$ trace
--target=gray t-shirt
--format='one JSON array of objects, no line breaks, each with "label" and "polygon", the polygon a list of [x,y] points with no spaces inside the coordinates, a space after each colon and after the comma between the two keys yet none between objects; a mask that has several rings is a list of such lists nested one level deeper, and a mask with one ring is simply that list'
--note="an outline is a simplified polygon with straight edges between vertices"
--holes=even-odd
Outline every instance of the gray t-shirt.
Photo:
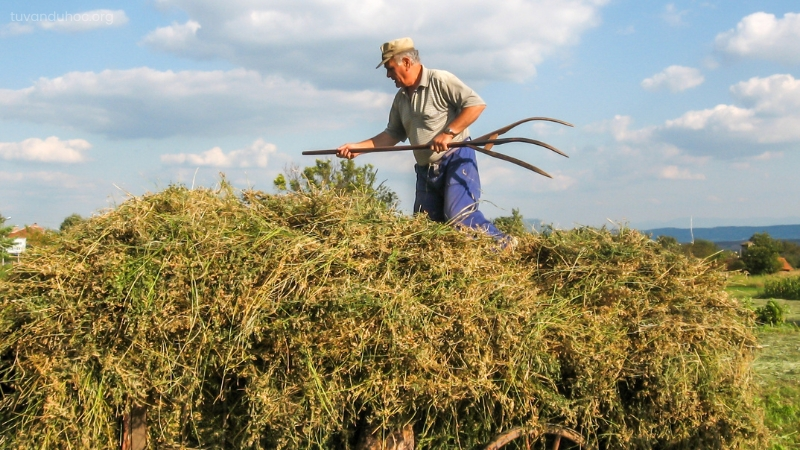
[{"label": "gray t-shirt", "polygon": [[[453,121],[464,108],[486,104],[477,94],[454,75],[444,70],[427,69],[423,66],[420,84],[410,97],[405,88],[400,88],[395,97],[390,111],[388,124],[385,131],[394,138],[402,142],[408,139],[412,145],[427,144]],[[424,165],[437,161],[443,157],[443,153],[437,154],[430,150],[415,150],[414,154],[417,164]],[[464,140],[470,135],[467,128],[454,137],[454,141]]]}]

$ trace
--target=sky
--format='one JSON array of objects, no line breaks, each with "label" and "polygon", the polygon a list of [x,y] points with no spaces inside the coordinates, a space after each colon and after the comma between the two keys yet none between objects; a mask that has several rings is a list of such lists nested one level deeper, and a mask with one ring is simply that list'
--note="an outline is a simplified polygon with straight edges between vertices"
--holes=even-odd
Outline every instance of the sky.
[{"label": "sky", "polygon": [[[478,156],[482,183],[481,209],[488,217],[509,216],[516,207],[525,218],[540,220],[559,228],[629,225],[636,228],[800,224],[800,4],[796,1],[509,0],[505,1],[268,0],[4,1],[0,6],[0,208],[8,224],[58,227],[68,215],[94,216],[131,198],[178,184],[194,187],[215,187],[223,176],[235,186],[272,192],[276,175],[315,163],[303,150],[332,148],[373,136],[385,128],[395,88],[383,69],[377,69],[382,42],[406,36],[413,38],[424,66],[453,72],[486,100],[487,108],[470,130],[474,137],[529,116],[552,117],[575,124],[574,128],[540,122],[524,124],[506,135],[542,140],[569,154],[567,159],[542,148],[514,143],[494,149],[533,164],[553,175],[552,180],[495,158]],[[407,152],[361,155],[355,162],[372,165],[401,199],[399,208],[408,214],[413,204],[414,158]]]}]

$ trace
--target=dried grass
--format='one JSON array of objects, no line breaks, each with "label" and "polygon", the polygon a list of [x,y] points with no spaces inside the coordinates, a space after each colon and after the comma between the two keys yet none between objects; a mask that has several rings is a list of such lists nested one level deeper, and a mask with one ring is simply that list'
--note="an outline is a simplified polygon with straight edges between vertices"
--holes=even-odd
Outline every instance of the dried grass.
[{"label": "dried grass", "polygon": [[221,189],[188,189],[177,186],[125,202],[115,209],[70,229],[54,244],[26,256],[0,284],[0,448],[113,448],[119,444],[119,416],[130,404],[147,404],[150,440],[158,448],[352,448],[359,424],[382,424],[388,429],[415,422],[420,448],[476,448],[496,433],[518,425],[538,430],[550,422],[573,428],[599,448],[751,448],[763,442],[762,418],[754,404],[750,365],[755,344],[752,314],[723,292],[723,276],[705,263],[666,251],[636,231],[583,228],[522,237],[514,253],[498,250],[493,240],[387,210],[369,198],[340,196],[330,192],[274,196],[252,191],[237,193],[223,182]]}]

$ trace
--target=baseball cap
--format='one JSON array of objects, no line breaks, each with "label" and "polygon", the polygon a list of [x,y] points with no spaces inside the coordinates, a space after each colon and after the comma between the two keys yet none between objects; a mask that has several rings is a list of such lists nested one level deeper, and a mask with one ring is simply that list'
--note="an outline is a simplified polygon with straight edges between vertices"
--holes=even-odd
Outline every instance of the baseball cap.
[{"label": "baseball cap", "polygon": [[414,50],[414,44],[412,38],[405,37],[384,43],[380,48],[382,53],[382,62],[375,68],[379,68],[396,55],[410,50]]}]

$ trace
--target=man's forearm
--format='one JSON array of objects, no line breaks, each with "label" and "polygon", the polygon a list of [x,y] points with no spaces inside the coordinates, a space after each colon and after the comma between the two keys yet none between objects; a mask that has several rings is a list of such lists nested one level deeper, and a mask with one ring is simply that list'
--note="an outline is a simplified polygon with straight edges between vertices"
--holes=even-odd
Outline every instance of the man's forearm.
[{"label": "man's forearm", "polygon": [[344,144],[337,149],[337,156],[341,158],[346,158],[351,159],[359,155],[357,152],[351,152],[351,150],[367,148],[395,146],[399,141],[384,131],[369,139],[360,142]]},{"label": "man's forearm", "polygon": [[[457,136],[459,134],[470,125],[476,121],[485,108],[485,105],[478,105],[464,108],[461,112],[448,126]],[[435,136],[431,142],[431,149],[437,153],[447,151],[449,143],[453,140],[453,135],[442,132]]]},{"label": "man's forearm", "polygon": [[484,110],[487,105],[475,105],[477,106],[466,107],[461,112],[449,125],[450,128],[457,133],[461,133],[465,129],[475,122]]},{"label": "man's forearm", "polygon": [[365,146],[360,148],[388,147],[396,145],[399,141],[384,131],[373,137],[358,144],[365,144]]}]

